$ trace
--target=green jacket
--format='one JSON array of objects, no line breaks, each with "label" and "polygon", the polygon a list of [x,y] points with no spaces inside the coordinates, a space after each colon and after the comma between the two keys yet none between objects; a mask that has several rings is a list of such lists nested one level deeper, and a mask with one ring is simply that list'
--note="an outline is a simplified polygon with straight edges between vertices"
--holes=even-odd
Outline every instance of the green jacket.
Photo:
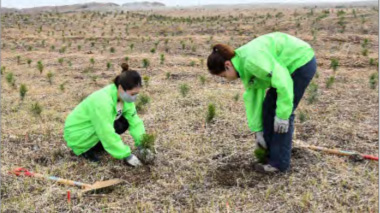
[{"label": "green jacket", "polygon": [[[122,159],[127,157],[131,154],[131,150],[129,146],[123,143],[120,136],[115,131],[114,126],[114,122],[117,115],[117,87],[113,84],[105,87],[95,92],[82,101],[69,115],[66,120],[64,130],[64,138],[68,145],[77,156],[87,151],[94,146],[100,141],[107,152],[117,159]],[[123,116],[129,121],[129,132],[133,138],[136,146],[140,145],[142,136],[145,132],[143,121],[137,115],[135,104],[124,102],[123,111]]]},{"label": "green jacket", "polygon": [[272,87],[276,89],[278,95],[276,105],[276,116],[282,119],[289,119],[293,108],[293,99],[294,95],[293,88],[293,81],[291,75],[294,71],[309,62],[314,56],[314,52],[309,44],[293,36],[278,32],[262,35],[235,50],[235,55],[231,60],[234,67],[239,74],[246,90],[243,96],[244,100],[249,127],[251,131],[256,132],[263,130],[262,111],[262,107],[267,89]]}]

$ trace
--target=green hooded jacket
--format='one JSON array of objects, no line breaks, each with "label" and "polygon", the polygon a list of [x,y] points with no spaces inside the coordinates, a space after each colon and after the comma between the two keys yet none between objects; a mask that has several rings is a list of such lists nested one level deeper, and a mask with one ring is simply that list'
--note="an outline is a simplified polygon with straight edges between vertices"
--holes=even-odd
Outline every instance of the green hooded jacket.
[{"label": "green hooded jacket", "polygon": [[293,81],[291,75],[294,71],[309,62],[314,56],[314,52],[311,46],[307,43],[297,38],[287,34],[279,32],[273,32],[259,37],[242,46],[235,50],[235,55],[231,60],[234,67],[239,74],[246,90],[243,96],[248,121],[248,125],[251,131],[258,132],[263,130],[262,111],[262,107],[265,97],[267,89],[272,87],[276,89],[277,94],[276,109],[276,116],[284,120],[289,119],[293,109],[293,99],[294,95],[293,88]]},{"label": "green hooded jacket", "polygon": [[[107,152],[117,159],[122,159],[130,156],[131,150],[129,146],[123,143],[120,136],[115,131],[114,126],[114,122],[117,115],[117,88],[115,84],[111,84],[93,93],[81,102],[68,116],[65,123],[64,132],[64,138],[68,145],[77,156],[87,151],[94,146],[100,141]],[[129,131],[135,142],[135,146],[141,145],[140,144],[142,136],[145,132],[143,121],[137,115],[135,104],[124,102],[122,114],[128,120],[129,126]]]}]

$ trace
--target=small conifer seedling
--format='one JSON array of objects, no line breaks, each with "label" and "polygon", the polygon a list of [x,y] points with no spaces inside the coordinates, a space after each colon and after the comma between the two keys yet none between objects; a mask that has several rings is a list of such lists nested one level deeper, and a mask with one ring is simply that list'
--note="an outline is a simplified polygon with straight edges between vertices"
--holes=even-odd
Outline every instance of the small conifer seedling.
[{"label": "small conifer seedling", "polygon": [[209,123],[213,120],[216,114],[215,109],[215,105],[211,103],[211,104],[208,105],[208,109],[206,117],[206,122]]},{"label": "small conifer seedling", "polygon": [[41,61],[38,61],[37,64],[37,68],[39,71],[41,75],[44,69],[44,66]]},{"label": "small conifer seedling", "polygon": [[180,88],[180,92],[184,98],[188,93],[189,91],[189,86],[186,84],[181,84]]},{"label": "small conifer seedling", "polygon": [[25,97],[28,90],[27,89],[26,85],[25,84],[21,84],[20,89],[20,95],[21,101],[23,101]]},{"label": "small conifer seedling", "polygon": [[254,151],[254,155],[258,161],[260,163],[264,163],[262,164],[266,163],[267,154],[267,150],[263,148],[256,148]]},{"label": "small conifer seedling", "polygon": [[48,80],[50,85],[52,85],[52,82],[54,74],[52,72],[48,72],[47,75]]},{"label": "small conifer seedling", "polygon": [[39,116],[40,116],[43,110],[42,106],[38,103],[40,102],[37,102],[33,103],[31,107],[31,112],[34,114],[32,115]]},{"label": "small conifer seedling", "polygon": [[148,164],[153,162],[154,160],[154,158],[148,159],[148,152],[150,152],[153,154],[155,154],[155,144],[156,136],[153,134],[143,134],[141,141],[141,146],[142,150],[139,153],[139,159],[142,160],[143,163]]}]

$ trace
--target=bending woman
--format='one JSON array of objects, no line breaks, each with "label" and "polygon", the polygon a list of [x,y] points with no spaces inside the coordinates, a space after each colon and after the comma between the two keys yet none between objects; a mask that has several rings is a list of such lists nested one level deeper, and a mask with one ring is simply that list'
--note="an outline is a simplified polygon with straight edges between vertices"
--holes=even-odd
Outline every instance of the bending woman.
[{"label": "bending woman", "polygon": [[262,172],[271,172],[284,171],[288,170],[290,164],[292,137],[293,133],[294,113],[306,89],[313,77],[316,71],[316,61],[314,52],[309,44],[293,36],[278,32],[261,36],[234,50],[229,46],[222,44],[215,45],[212,52],[208,58],[207,65],[210,73],[231,80],[240,79],[243,83],[245,89],[244,100],[249,127],[251,131],[255,132],[257,146],[267,149],[267,164],[256,164],[255,168]]}]

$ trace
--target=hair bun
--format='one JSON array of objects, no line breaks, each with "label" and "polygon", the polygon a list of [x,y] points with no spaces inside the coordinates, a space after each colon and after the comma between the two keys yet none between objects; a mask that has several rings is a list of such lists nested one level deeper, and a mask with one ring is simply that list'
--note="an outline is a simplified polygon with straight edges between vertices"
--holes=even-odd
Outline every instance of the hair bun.
[{"label": "hair bun", "polygon": [[129,70],[129,65],[127,63],[123,63],[121,64],[122,72],[125,72]]}]

